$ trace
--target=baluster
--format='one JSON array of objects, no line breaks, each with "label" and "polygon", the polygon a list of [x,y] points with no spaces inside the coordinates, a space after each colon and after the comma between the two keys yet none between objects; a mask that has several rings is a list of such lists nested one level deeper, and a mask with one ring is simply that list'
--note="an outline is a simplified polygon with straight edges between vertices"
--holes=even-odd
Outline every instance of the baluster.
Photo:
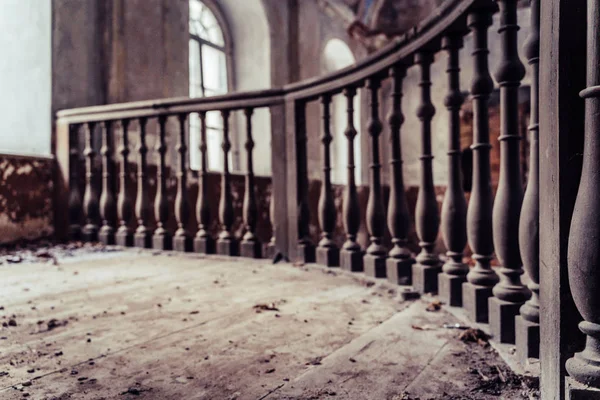
[{"label": "baluster", "polygon": [[379,90],[381,83],[379,78],[370,78],[367,82],[367,87],[370,94],[369,98],[370,102],[370,119],[367,129],[371,138],[370,189],[366,217],[368,231],[370,235],[370,245],[367,249],[364,258],[364,270],[366,275],[382,278],[386,278],[386,265],[387,251],[382,242],[385,230],[385,225],[386,221],[381,181],[381,168],[379,150],[379,137],[382,131],[382,124],[379,115]]},{"label": "baluster", "polygon": [[219,216],[222,229],[217,240],[217,253],[223,255],[235,256],[239,254],[238,244],[236,239],[231,232],[234,220],[233,200],[232,198],[229,165],[229,153],[231,149],[231,145],[229,137],[229,122],[230,110],[221,111],[223,122],[223,140],[222,144],[223,154],[223,170],[221,184],[221,196],[219,206]]},{"label": "baluster", "polygon": [[469,268],[463,261],[463,251],[467,243],[466,222],[467,206],[462,185],[460,166],[461,160],[460,135],[460,109],[463,103],[464,99],[460,89],[460,75],[459,52],[463,45],[463,32],[455,32],[443,38],[442,46],[448,53],[448,75],[449,91],[445,99],[445,105],[449,113],[449,141],[448,162],[449,180],[442,207],[442,219],[441,226],[448,259],[442,268],[438,281],[440,298],[446,303],[452,306],[462,306],[462,285],[465,281]]},{"label": "baluster", "polygon": [[155,149],[158,155],[157,176],[157,185],[154,209],[157,226],[153,235],[153,248],[163,250],[172,250],[172,238],[166,227],[169,215],[169,205],[166,192],[166,154],[167,150],[166,141],[166,130],[167,116],[162,115],[158,117],[159,125],[159,137]]},{"label": "baluster", "polygon": [[347,100],[347,127],[345,131],[345,135],[347,139],[348,159],[347,172],[348,180],[344,194],[343,203],[343,222],[347,238],[340,252],[340,262],[341,268],[349,271],[356,272],[363,271],[363,260],[361,247],[357,242],[357,236],[360,226],[360,204],[358,198],[355,175],[355,164],[354,141],[358,133],[354,125],[354,100],[356,93],[356,89],[352,87],[344,89],[344,94]]},{"label": "baluster", "polygon": [[[600,63],[600,24],[600,2],[596,0],[588,0],[587,5],[588,24],[587,31],[587,88],[581,92],[581,97],[585,99],[585,131],[582,173],[571,223],[568,245],[568,270],[569,284],[575,304],[583,319],[578,328],[586,335],[586,348],[567,361],[566,368],[571,377],[584,384],[600,389],[600,268],[599,270],[600,248],[598,241],[600,234],[600,71],[598,67]],[[580,395],[571,399],[597,399],[600,394],[598,389],[585,388]]]},{"label": "baluster", "polygon": [[178,158],[179,163],[177,173],[177,191],[175,201],[175,212],[178,228],[174,235],[173,242],[174,251],[188,252],[192,251],[193,245],[192,239],[185,226],[189,218],[189,204],[187,194],[187,167],[186,162],[187,158],[186,133],[185,129],[187,114],[178,114],[179,128],[178,143],[176,149],[179,155]]},{"label": "baluster", "polygon": [[83,241],[98,241],[98,227],[97,222],[99,218],[99,206],[96,188],[95,189],[96,179],[94,163],[96,153],[93,147],[96,124],[94,121],[87,124],[86,137],[86,143],[84,151],[84,155],[86,159],[86,178],[83,205],[85,213],[86,224],[83,229]]},{"label": "baluster", "polygon": [[308,190],[307,153],[306,144],[307,140],[306,127],[306,103],[302,102],[295,102],[295,119],[294,123],[296,131],[297,167],[298,180],[297,184],[298,220],[298,246],[297,251],[300,258],[303,262],[310,263],[315,262],[316,257],[315,248],[310,238],[310,231],[309,227],[310,217],[310,210],[308,200]]},{"label": "baluster", "polygon": [[210,254],[215,253],[215,241],[208,231],[210,224],[210,207],[208,199],[208,185],[207,181],[208,177],[207,148],[207,139],[206,112],[199,112],[200,124],[200,140],[199,149],[201,157],[201,168],[199,172],[198,183],[198,195],[196,207],[196,213],[198,224],[198,231],[194,239],[194,251],[199,253]]},{"label": "baluster", "polygon": [[117,201],[118,215],[120,225],[117,231],[116,238],[117,244],[121,246],[133,246],[133,234],[129,228],[128,223],[132,216],[131,203],[127,191],[127,179],[129,168],[128,164],[129,146],[128,130],[130,121],[126,119],[122,121],[122,130],[121,145],[119,148],[119,152],[121,156],[120,175],[120,188]]},{"label": "baluster", "polygon": [[150,212],[147,191],[147,159],[146,157],[148,150],[146,143],[146,130],[147,118],[139,118],[140,138],[138,149],[137,187],[137,193],[135,209],[138,225],[134,237],[135,246],[143,248],[152,248],[152,232],[147,226],[148,216]]},{"label": "baluster", "polygon": [[255,234],[258,212],[255,189],[255,182],[253,168],[253,153],[254,143],[252,135],[252,120],[253,108],[248,108],[243,111],[246,117],[247,139],[245,146],[247,154],[247,172],[245,182],[245,191],[243,205],[243,217],[246,231],[241,242],[241,253],[242,257],[257,258],[262,258],[262,246]]},{"label": "baluster", "polygon": [[473,34],[474,41],[473,58],[474,75],[471,84],[471,94],[473,105],[473,143],[471,147],[473,154],[472,189],[467,211],[467,236],[469,245],[473,252],[472,257],[476,264],[467,275],[467,282],[463,283],[463,306],[472,320],[476,322],[488,323],[488,298],[492,296],[492,288],[498,281],[498,277],[491,267],[494,252],[492,226],[492,205],[493,201],[491,183],[490,153],[491,147],[489,137],[489,111],[488,106],[490,95],[493,89],[493,82],[489,72],[488,59],[488,30],[492,23],[492,17],[495,7],[487,7],[474,10],[468,16],[468,24]]},{"label": "baluster", "polygon": [[390,164],[391,181],[388,208],[388,227],[392,237],[393,247],[390,252],[386,263],[388,280],[396,284],[409,285],[412,281],[412,266],[415,261],[407,247],[409,230],[411,225],[409,210],[406,200],[403,179],[403,167],[400,129],[404,122],[404,116],[402,112],[402,100],[403,94],[402,90],[403,80],[406,75],[406,67],[402,65],[396,65],[389,70],[392,78],[392,105],[388,118],[390,129],[391,155]]},{"label": "baluster", "polygon": [[415,61],[420,65],[421,75],[421,80],[419,84],[421,88],[421,103],[416,113],[421,121],[422,134],[421,179],[415,214],[417,233],[420,240],[421,253],[416,257],[416,262],[413,266],[413,288],[422,293],[428,293],[437,292],[438,276],[441,270],[441,263],[439,258],[434,252],[439,226],[439,217],[438,206],[433,179],[431,143],[431,121],[435,113],[435,108],[431,100],[431,91],[430,68],[433,61],[433,53],[424,51],[417,54]]},{"label": "baluster", "polygon": [[520,277],[523,273],[519,247],[519,220],[523,195],[520,165],[520,147],[518,93],[520,82],[526,72],[518,56],[517,35],[519,28],[517,24],[517,0],[498,0],[501,18],[499,31],[503,46],[503,60],[495,75],[496,79],[500,86],[501,106],[501,160],[499,181],[493,211],[493,234],[497,257],[502,267],[498,269],[500,280],[493,289],[494,296],[489,299],[490,328],[493,335],[503,343],[515,343],[515,318],[524,302],[530,298],[530,292],[522,283]]},{"label": "baluster", "polygon": [[112,182],[111,147],[113,130],[112,132],[113,121],[106,121],[102,138],[102,146],[101,150],[102,158],[102,193],[100,197],[100,213],[103,224],[99,233],[99,240],[103,243],[107,245],[115,244],[115,228],[111,225],[115,217],[115,201],[112,188]]},{"label": "baluster", "polygon": [[318,264],[329,266],[339,266],[339,251],[333,240],[333,235],[335,228],[337,211],[336,210],[333,195],[333,190],[331,180],[331,167],[330,146],[333,139],[330,129],[331,121],[330,104],[331,106],[331,95],[326,94],[321,97],[323,128],[323,134],[321,138],[323,154],[323,179],[318,207],[318,212],[319,222],[322,230],[321,239],[316,250],[316,259]]},{"label": "baluster", "polygon": [[524,197],[519,227],[519,240],[521,255],[525,269],[530,279],[528,286],[532,293],[532,297],[520,308],[520,312],[515,321],[517,354],[523,363],[530,357],[538,358],[540,341],[539,287],[539,105],[539,62],[540,0],[532,0],[530,4],[531,8],[531,32],[524,49],[532,71],[530,118],[530,153],[528,182]]},{"label": "baluster", "polygon": [[272,190],[270,198],[269,209],[269,214],[272,231],[272,235],[270,240],[267,245],[265,257],[269,259],[274,259],[277,253],[276,240],[276,223],[277,225],[275,214],[275,194],[272,186]]},{"label": "baluster", "polygon": [[82,232],[81,219],[82,221],[82,202],[79,187],[79,172],[80,168],[79,149],[79,133],[81,125],[79,124],[71,124],[69,127],[69,199],[68,203],[69,217],[69,231],[68,235],[70,240],[80,240]]}]

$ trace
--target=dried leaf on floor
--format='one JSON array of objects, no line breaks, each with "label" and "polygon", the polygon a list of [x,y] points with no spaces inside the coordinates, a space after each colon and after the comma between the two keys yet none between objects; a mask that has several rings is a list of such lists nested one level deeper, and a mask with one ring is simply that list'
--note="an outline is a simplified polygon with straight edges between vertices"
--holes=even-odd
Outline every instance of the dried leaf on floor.
[{"label": "dried leaf on floor", "polygon": [[458,337],[462,341],[466,343],[470,342],[479,344],[483,346],[487,346],[488,344],[489,337],[486,333],[479,329],[474,328],[470,328],[463,331]]},{"label": "dried leaf on floor", "polygon": [[274,303],[270,303],[268,304],[258,304],[254,305],[253,310],[254,308],[257,312],[266,311],[280,311],[276,306],[276,304]]}]

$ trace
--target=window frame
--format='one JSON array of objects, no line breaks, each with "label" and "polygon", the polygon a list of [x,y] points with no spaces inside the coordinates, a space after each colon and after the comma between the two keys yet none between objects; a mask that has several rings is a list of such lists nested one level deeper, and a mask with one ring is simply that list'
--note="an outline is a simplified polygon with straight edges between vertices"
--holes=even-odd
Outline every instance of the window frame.
[{"label": "window frame", "polygon": [[[233,49],[233,45],[232,36],[228,22],[219,4],[214,0],[188,0],[188,6],[193,1],[200,3],[206,7],[214,16],[221,31],[223,38],[224,45],[220,46],[193,33],[189,28],[190,19],[189,8],[187,21],[189,41],[195,41],[199,44],[198,54],[199,58],[198,63],[200,71],[200,87],[201,95],[196,98],[211,97],[206,95],[202,46],[208,46],[224,53],[225,57],[226,71],[227,75],[226,80],[226,93],[232,93],[235,89]],[[239,156],[239,144],[235,138],[231,138],[232,146],[230,157],[231,164],[230,168],[235,171],[239,165],[239,159],[236,164],[236,160]],[[217,131],[222,132],[223,126],[215,126],[206,124],[207,131]],[[229,122],[230,126],[230,130],[234,130],[235,118],[230,118]],[[192,169],[192,161],[190,158],[190,169],[196,173],[199,172],[197,168]],[[209,171],[221,172],[222,167],[218,169],[209,168]],[[188,71],[188,80],[191,76],[191,71]],[[188,68],[191,67],[188,60]],[[191,97],[191,91],[188,95]],[[190,85],[188,83],[188,91]]]}]

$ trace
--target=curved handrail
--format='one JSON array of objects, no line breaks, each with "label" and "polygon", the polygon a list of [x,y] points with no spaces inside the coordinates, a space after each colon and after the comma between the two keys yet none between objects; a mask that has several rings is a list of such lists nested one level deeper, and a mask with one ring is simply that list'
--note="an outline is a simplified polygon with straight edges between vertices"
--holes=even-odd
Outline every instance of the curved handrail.
[{"label": "curved handrail", "polygon": [[408,66],[412,64],[412,58],[419,50],[435,51],[439,49],[442,36],[452,30],[465,30],[467,12],[474,6],[496,6],[492,0],[447,0],[425,20],[406,34],[394,40],[385,47],[366,58],[346,68],[321,76],[290,84],[283,87],[257,91],[236,92],[218,96],[199,98],[182,97],[112,104],[63,110],[57,112],[57,118],[64,123],[77,123],[146,117],[153,117],[183,113],[219,110],[233,110],[251,108],[266,107],[281,103],[285,100],[313,100],[324,94],[333,94],[341,92],[346,87],[359,87],[365,79],[378,75],[385,76],[389,68],[398,63],[402,63]]}]

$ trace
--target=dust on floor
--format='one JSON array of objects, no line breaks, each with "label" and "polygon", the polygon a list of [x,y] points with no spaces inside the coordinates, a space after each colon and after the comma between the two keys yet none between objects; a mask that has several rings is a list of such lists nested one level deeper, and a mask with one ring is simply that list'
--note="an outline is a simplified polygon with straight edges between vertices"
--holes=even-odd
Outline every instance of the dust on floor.
[{"label": "dust on floor", "polygon": [[3,278],[0,284],[0,399],[439,399],[528,399],[537,397],[536,381],[514,375],[485,341],[462,343],[459,330],[443,328],[458,322],[443,310],[426,311],[428,304],[422,301],[401,301],[393,285],[330,269],[248,260],[134,250],[122,251],[101,246],[72,245],[2,254],[0,268]]}]

